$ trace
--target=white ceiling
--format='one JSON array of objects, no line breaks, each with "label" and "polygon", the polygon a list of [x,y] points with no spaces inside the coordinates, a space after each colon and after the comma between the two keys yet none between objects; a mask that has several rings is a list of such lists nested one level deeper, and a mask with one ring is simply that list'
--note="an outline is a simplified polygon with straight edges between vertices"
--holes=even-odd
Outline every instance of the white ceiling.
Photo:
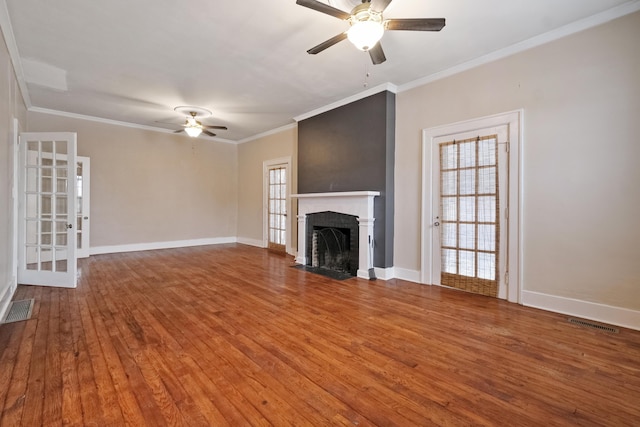
[{"label": "white ceiling", "polygon": [[[394,0],[384,14],[385,18],[446,18],[446,27],[440,32],[388,31],[381,41],[388,61],[374,67],[366,53],[358,51],[346,40],[317,55],[307,55],[306,50],[349,28],[346,22],[295,4],[295,0],[188,1],[154,0],[120,0],[98,1],[76,0],[0,0],[0,9],[7,11],[19,57],[18,72],[26,85],[30,107],[83,115],[147,126],[173,128],[156,121],[179,123],[184,118],[172,110],[177,105],[195,105],[211,110],[214,115],[204,123],[228,126],[228,131],[218,131],[218,138],[229,141],[239,141],[293,123],[293,118],[365,91],[365,74],[369,71],[368,88],[388,83],[399,87],[480,61],[517,44],[545,34],[562,34],[568,28],[577,29],[637,10],[639,1],[609,0]],[[357,0],[326,0],[347,11]]]}]

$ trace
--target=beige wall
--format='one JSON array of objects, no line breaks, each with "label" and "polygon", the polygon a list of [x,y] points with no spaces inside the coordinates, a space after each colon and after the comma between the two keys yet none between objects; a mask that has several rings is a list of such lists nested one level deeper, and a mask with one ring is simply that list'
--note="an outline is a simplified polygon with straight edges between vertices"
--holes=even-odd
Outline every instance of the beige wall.
[{"label": "beige wall", "polygon": [[20,123],[20,128],[24,128],[26,124],[26,111],[4,40],[0,32],[0,317],[10,297],[9,290],[15,282],[13,267],[13,241],[15,231],[13,225],[13,202],[12,193],[14,168],[13,163],[14,148],[13,143],[13,119],[17,118]]},{"label": "beige wall", "polygon": [[[292,165],[291,175],[292,183],[290,190],[292,194],[297,192],[297,127],[289,129],[238,145],[238,238],[253,241],[263,241],[263,162],[285,157],[291,157]],[[297,245],[297,221],[296,217],[297,200],[291,199],[292,206],[288,216],[289,226],[292,231],[290,245],[295,249]]]},{"label": "beige wall", "polygon": [[29,131],[72,131],[78,134],[78,155],[90,157],[91,164],[91,247],[99,247],[212,238],[232,238],[236,236],[237,194],[237,149],[235,145],[188,137],[113,125],[46,114],[29,112]]},{"label": "beige wall", "polygon": [[640,310],[640,138],[640,12],[606,24],[478,68],[399,94],[397,98],[396,171],[395,267],[417,271],[420,267],[421,132],[427,128],[524,108],[523,173],[523,215],[524,289],[553,295]]}]

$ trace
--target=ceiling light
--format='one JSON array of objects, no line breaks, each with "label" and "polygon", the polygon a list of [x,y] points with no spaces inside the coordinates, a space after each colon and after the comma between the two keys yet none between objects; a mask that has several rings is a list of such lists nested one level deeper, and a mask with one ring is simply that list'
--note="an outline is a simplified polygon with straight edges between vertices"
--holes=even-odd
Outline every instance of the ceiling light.
[{"label": "ceiling light", "polygon": [[[347,36],[350,42],[356,46],[359,50],[367,51],[375,46],[382,37],[384,33],[384,26],[381,14],[373,12],[368,8],[361,8],[361,10],[355,12],[351,20],[351,26],[347,32]],[[362,5],[365,6],[367,2]]]},{"label": "ceiling light", "polygon": [[202,127],[197,125],[193,126],[189,126],[185,127],[185,132],[191,137],[195,137],[199,136],[202,132]]}]

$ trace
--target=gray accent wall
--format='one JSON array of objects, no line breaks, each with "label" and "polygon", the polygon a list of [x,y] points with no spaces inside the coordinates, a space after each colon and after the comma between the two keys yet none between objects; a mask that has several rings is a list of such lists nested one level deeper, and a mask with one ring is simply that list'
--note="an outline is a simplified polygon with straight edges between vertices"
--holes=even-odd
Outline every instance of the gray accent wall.
[{"label": "gray accent wall", "polygon": [[380,191],[380,196],[375,198],[374,213],[375,217],[374,230],[375,247],[374,262],[375,267],[389,268],[393,266],[394,218],[394,175],[395,153],[395,94],[385,91],[298,122],[298,194],[313,193],[358,191]]}]

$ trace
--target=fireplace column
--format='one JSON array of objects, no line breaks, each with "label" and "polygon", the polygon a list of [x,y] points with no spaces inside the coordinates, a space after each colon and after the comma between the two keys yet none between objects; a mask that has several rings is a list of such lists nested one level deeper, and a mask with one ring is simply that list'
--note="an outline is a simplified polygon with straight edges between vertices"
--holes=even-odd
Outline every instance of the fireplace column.
[{"label": "fireplace column", "polygon": [[295,262],[302,265],[307,265],[306,255],[306,251],[305,249],[307,244],[306,239],[306,214],[300,214],[297,216],[298,220],[298,247],[297,256]]},{"label": "fireplace column", "polygon": [[[374,218],[358,218],[359,228],[359,262],[357,274],[358,277],[368,279],[369,277],[368,272],[368,268],[373,265],[373,261],[371,258],[372,251],[370,249],[369,236],[372,242],[374,237]],[[361,249],[366,247],[366,251]]]}]

